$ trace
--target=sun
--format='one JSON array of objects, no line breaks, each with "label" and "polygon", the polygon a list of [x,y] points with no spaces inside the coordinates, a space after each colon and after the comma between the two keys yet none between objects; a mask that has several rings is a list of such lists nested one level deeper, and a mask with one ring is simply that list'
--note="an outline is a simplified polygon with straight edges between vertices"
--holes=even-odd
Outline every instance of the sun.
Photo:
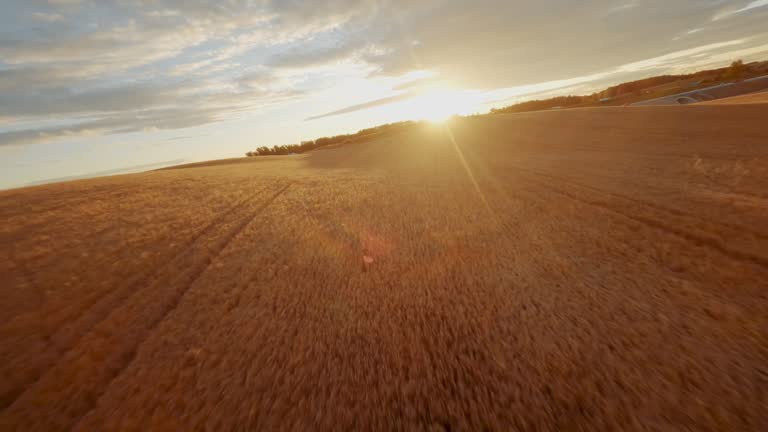
[{"label": "sun", "polygon": [[466,92],[444,88],[437,88],[426,92],[409,101],[407,110],[411,112],[413,117],[422,119],[436,123],[441,123],[446,121],[452,116],[460,114],[464,114],[472,111],[476,102],[472,96]]},{"label": "sun", "polygon": [[433,114],[425,116],[424,119],[425,120],[431,123],[440,124],[444,123],[454,114],[445,114],[442,113],[438,114]]}]

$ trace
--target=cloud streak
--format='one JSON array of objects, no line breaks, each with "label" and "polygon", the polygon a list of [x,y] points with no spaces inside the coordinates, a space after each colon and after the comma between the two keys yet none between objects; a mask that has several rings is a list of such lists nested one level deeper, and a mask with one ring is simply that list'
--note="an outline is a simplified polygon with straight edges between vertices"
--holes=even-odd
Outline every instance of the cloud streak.
[{"label": "cloud streak", "polygon": [[713,17],[713,21],[719,20],[743,13],[754,9],[763,7],[768,6],[768,0],[754,0],[744,6],[740,8],[735,9],[731,8],[726,9],[720,12]]},{"label": "cloud streak", "polygon": [[319,115],[310,117],[306,119],[308,121],[320,119],[363,110],[385,105],[406,100],[413,98],[415,94],[408,92],[405,93],[378,99],[354,105]]}]

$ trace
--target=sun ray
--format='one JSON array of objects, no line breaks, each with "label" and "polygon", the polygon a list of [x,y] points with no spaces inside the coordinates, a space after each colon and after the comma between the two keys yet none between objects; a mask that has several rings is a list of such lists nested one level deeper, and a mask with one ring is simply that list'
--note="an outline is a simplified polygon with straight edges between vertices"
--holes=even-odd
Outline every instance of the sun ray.
[{"label": "sun ray", "polygon": [[490,214],[494,221],[496,220],[495,213],[491,207],[485,195],[482,191],[473,172],[456,140],[454,135],[450,128],[450,124],[445,124],[444,128],[457,155],[466,173],[479,197],[483,203],[489,214]]}]

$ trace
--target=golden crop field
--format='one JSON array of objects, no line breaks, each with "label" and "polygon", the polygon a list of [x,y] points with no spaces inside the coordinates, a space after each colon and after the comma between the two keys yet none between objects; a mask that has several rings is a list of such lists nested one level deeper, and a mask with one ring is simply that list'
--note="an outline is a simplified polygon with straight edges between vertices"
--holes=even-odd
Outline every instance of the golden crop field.
[{"label": "golden crop field", "polygon": [[581,109],[459,119],[368,142],[290,156],[262,157],[4,191],[0,201],[0,429],[33,431],[158,430],[645,430],[764,430],[768,428],[768,151],[766,104]]}]

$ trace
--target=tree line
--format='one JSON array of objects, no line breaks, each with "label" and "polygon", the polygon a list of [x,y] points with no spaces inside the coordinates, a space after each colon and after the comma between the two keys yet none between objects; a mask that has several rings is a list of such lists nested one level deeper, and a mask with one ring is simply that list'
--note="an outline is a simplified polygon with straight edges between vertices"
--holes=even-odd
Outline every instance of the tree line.
[{"label": "tree line", "polygon": [[272,147],[261,146],[254,151],[247,152],[246,156],[250,157],[298,154],[324,147],[335,145],[349,144],[363,142],[372,138],[388,133],[404,131],[418,124],[418,122],[410,121],[391,123],[361,130],[353,134],[346,134],[327,137],[322,137],[314,140],[304,141],[298,144],[279,145]]},{"label": "tree line", "polygon": [[492,109],[490,113],[513,113],[544,110],[556,108],[566,108],[586,104],[604,102],[625,96],[629,96],[645,90],[678,81],[699,79],[702,84],[714,84],[720,82],[745,78],[759,75],[765,72],[765,64],[752,63],[746,64],[741,60],[737,60],[727,67],[701,71],[689,74],[671,75],[661,75],[619,84],[589,95],[577,96],[571,95],[539,100],[532,100],[496,109]]}]

